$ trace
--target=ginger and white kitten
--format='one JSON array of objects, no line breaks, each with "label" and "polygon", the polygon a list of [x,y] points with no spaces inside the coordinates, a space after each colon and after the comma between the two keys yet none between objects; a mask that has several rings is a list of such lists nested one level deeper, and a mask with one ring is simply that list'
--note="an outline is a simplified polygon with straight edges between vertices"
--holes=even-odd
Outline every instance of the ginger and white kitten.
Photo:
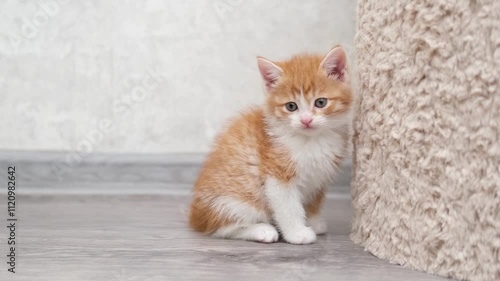
[{"label": "ginger and white kitten", "polygon": [[325,57],[314,55],[297,55],[287,61],[273,62],[258,56],[258,67],[265,84],[266,98],[265,105],[251,110],[233,120],[225,131],[218,136],[213,149],[207,159],[195,184],[193,201],[191,205],[189,223],[194,230],[210,234],[214,237],[249,240],[267,243],[278,242],[280,232],[286,242],[297,244],[308,244],[316,241],[316,235],[323,234],[327,231],[326,222],[320,216],[320,209],[327,188],[331,184],[343,158],[347,153],[350,128],[350,109],[352,98],[348,75],[345,52],[342,47],[336,46]]}]

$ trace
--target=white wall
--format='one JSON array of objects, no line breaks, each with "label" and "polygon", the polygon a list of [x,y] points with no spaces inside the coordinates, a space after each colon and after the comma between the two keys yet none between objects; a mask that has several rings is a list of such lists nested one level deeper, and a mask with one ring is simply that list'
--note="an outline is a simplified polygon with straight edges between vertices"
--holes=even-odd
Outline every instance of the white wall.
[{"label": "white wall", "polygon": [[286,1],[198,0],[99,1],[57,0],[33,1],[0,1],[0,149],[17,150],[86,150],[110,152],[206,152],[212,139],[227,118],[249,105],[260,102],[263,96],[255,59],[256,54],[273,59],[282,59],[301,51],[326,53],[334,44],[341,43],[351,54],[354,31],[354,11],[355,1],[345,0]]}]

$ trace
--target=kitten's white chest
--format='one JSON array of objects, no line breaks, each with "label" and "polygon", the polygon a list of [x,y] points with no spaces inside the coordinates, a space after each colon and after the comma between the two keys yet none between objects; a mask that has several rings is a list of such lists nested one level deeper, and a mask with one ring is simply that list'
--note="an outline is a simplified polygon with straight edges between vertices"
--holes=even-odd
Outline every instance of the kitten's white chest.
[{"label": "kitten's white chest", "polygon": [[318,191],[329,186],[333,181],[336,172],[338,168],[335,163],[337,158],[343,156],[345,141],[339,133],[332,133],[327,135],[309,139],[301,139],[291,140],[289,144],[289,148],[291,152],[292,158],[295,164],[297,177],[296,182],[298,186],[302,191],[304,200],[307,201],[316,195]]}]

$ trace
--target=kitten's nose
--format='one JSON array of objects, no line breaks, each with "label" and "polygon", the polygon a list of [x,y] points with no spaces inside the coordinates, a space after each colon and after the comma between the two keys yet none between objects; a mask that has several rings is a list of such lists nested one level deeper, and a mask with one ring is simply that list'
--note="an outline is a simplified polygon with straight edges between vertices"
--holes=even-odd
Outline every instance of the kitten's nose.
[{"label": "kitten's nose", "polygon": [[302,123],[308,127],[309,127],[310,123],[311,124],[313,120],[312,118],[302,118],[301,120],[301,124]]}]

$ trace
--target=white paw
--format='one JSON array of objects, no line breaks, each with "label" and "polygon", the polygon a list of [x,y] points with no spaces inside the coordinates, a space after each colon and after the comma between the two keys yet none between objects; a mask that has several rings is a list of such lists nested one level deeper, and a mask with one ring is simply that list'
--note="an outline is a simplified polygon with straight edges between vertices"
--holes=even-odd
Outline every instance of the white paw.
[{"label": "white paw", "polygon": [[309,219],[308,220],[308,224],[314,231],[317,235],[322,235],[326,233],[327,231],[327,224],[325,220],[323,218],[319,217],[313,217]]},{"label": "white paw", "polygon": [[316,235],[312,228],[310,227],[304,227],[296,231],[288,233],[285,234],[284,237],[286,241],[292,244],[310,244],[316,241]]},{"label": "white paw", "polygon": [[263,243],[273,243],[278,241],[279,235],[275,227],[274,227],[270,225],[266,225],[262,224],[264,225],[260,225],[253,230],[253,238],[255,238],[250,240],[252,240]]}]

